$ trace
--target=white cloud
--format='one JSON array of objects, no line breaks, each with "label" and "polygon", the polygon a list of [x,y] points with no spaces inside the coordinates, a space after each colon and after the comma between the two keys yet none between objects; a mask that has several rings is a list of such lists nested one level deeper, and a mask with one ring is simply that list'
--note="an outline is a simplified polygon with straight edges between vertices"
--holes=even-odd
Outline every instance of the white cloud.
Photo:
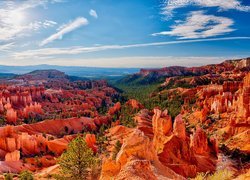
[{"label": "white cloud", "polygon": [[57,23],[53,21],[49,20],[45,20],[43,21],[35,21],[27,25],[26,28],[28,30],[32,30],[36,31],[42,28],[48,29],[46,28],[54,27]]},{"label": "white cloud", "polygon": [[79,17],[74,20],[74,21],[69,23],[65,25],[62,26],[64,27],[59,28],[57,33],[53,34],[49,37],[44,40],[40,43],[40,46],[43,46],[58,39],[62,39],[64,35],[75,30],[76,29],[80,27],[88,24],[88,20],[86,18],[82,17]]},{"label": "white cloud", "polygon": [[0,41],[7,41],[15,38],[20,36],[30,34],[26,31],[37,30],[42,27],[47,27],[55,25],[54,21],[47,20],[43,22],[37,22],[39,21],[32,22],[28,22],[28,23],[24,21],[28,9],[37,7],[38,6],[44,6],[51,1],[43,0],[29,0],[25,1],[21,1],[19,2],[13,1],[5,1],[0,3]]},{"label": "white cloud", "polygon": [[0,45],[0,51],[9,51],[14,45],[14,43],[10,43],[6,44]]},{"label": "white cloud", "polygon": [[208,7],[218,7],[220,11],[221,10],[228,10],[232,9],[240,11],[250,11],[250,6],[243,6],[239,0],[166,0],[164,4],[163,10],[163,14],[168,15],[168,16],[172,14],[173,10],[183,7],[188,6]]},{"label": "white cloud", "polygon": [[52,27],[57,24],[57,22],[49,20],[45,20],[43,23],[43,27],[45,28],[50,27]]},{"label": "white cloud", "polygon": [[89,12],[89,14],[93,17],[97,19],[98,17],[98,16],[95,10],[91,9]]},{"label": "white cloud", "polygon": [[76,46],[65,48],[45,48],[33,50],[28,50],[20,52],[12,53],[12,57],[16,59],[28,59],[36,57],[41,57],[65,55],[71,55],[87,53],[100,51],[109,50],[123,49],[130,48],[149,47],[152,46],[161,46],[175,44],[191,43],[202,42],[216,41],[237,40],[250,40],[250,37],[225,37],[223,38],[215,38],[205,39],[185,40],[174,41],[162,42],[149,43],[139,44],[119,45],[106,45],[102,46],[84,47],[80,46],[74,47]]},{"label": "white cloud", "polygon": [[193,11],[195,12],[191,12],[189,16],[187,17],[186,21],[179,21],[176,23],[178,24],[171,27],[173,29],[170,31],[165,31],[157,33],[152,34],[153,36],[164,35],[175,36],[179,36],[179,39],[203,38],[211,37],[225,34],[233,31],[235,30],[230,27],[234,24],[234,21],[228,18],[224,17],[217,16],[211,15],[205,15],[203,11]]}]

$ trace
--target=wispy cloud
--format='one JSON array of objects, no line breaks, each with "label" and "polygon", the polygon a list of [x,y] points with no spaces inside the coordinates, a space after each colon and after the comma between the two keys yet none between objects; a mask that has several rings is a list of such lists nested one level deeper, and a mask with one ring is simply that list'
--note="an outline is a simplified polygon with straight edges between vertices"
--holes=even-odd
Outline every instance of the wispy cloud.
[{"label": "wispy cloud", "polygon": [[191,6],[206,7],[218,7],[220,11],[221,10],[228,10],[232,9],[240,11],[250,11],[250,6],[243,6],[239,0],[166,0],[164,4],[163,10],[163,14],[168,15],[166,16],[171,16],[172,13],[175,9],[187,6]]},{"label": "wispy cloud", "polygon": [[0,46],[0,51],[9,51],[14,45],[14,43],[9,43],[1,45]]},{"label": "wispy cloud", "polygon": [[175,44],[193,43],[202,42],[217,41],[238,40],[250,40],[250,37],[226,37],[222,38],[218,38],[202,39],[187,40],[171,41],[163,42],[145,43],[139,44],[119,45],[107,45],[103,46],[83,47],[81,46],[65,48],[45,48],[33,50],[29,50],[20,52],[17,52],[12,55],[13,58],[18,59],[27,59],[37,57],[43,57],[61,55],[70,55],[87,53],[100,51],[109,50],[123,49],[130,48],[149,47],[152,46],[161,46]]},{"label": "wispy cloud", "polygon": [[49,20],[45,20],[43,23],[43,27],[45,28],[50,27],[52,27],[57,24],[57,22]]},{"label": "wispy cloud", "polygon": [[194,11],[189,14],[189,15],[185,21],[178,21],[178,24],[171,27],[173,29],[170,31],[165,31],[157,33],[152,34],[153,36],[164,35],[175,36],[179,36],[179,39],[203,38],[211,37],[225,34],[234,31],[231,27],[234,23],[235,22],[231,19],[224,17],[217,16],[211,15],[207,15],[202,11]]},{"label": "wispy cloud", "polygon": [[59,28],[57,33],[53,34],[49,37],[44,40],[40,43],[40,46],[43,46],[58,39],[62,39],[64,35],[75,30],[76,29],[80,27],[88,24],[89,23],[87,19],[83,17],[79,17],[74,20],[74,21],[69,23],[65,25],[64,24],[62,28]]},{"label": "wispy cloud", "polygon": [[98,16],[95,10],[91,9],[89,12],[89,14],[93,17],[97,19],[98,17]]}]

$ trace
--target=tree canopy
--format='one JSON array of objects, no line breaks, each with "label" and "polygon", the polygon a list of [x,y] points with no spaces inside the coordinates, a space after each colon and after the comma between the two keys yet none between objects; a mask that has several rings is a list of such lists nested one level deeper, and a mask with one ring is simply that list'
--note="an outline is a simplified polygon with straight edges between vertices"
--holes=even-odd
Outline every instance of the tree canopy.
[{"label": "tree canopy", "polygon": [[79,136],[71,142],[68,147],[67,151],[64,152],[59,159],[59,163],[62,173],[63,174],[69,178],[76,180],[80,180],[85,179],[90,175],[91,175],[92,170],[96,167],[98,163],[98,159],[94,154],[92,150],[87,145],[85,141],[82,137]]}]

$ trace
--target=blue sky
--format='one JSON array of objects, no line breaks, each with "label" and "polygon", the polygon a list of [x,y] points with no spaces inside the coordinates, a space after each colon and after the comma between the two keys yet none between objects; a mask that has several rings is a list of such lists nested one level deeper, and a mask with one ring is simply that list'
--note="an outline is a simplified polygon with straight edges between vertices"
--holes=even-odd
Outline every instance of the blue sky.
[{"label": "blue sky", "polygon": [[125,0],[23,0],[17,1],[0,1],[0,65],[28,65],[45,64],[75,66],[116,67],[159,67],[173,65],[194,66],[220,62],[226,59],[245,57],[250,56],[250,2],[245,0]]}]

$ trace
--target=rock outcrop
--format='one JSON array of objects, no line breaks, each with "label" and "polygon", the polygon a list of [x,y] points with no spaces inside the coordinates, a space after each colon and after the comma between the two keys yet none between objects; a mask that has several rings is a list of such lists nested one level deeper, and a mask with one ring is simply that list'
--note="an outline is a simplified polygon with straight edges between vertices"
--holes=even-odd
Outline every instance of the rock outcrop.
[{"label": "rock outcrop", "polygon": [[125,179],[129,177],[132,179],[137,178],[142,179],[146,177],[151,177],[154,179],[158,179],[155,177],[164,177],[172,179],[183,179],[183,178],[170,169],[164,166],[160,163],[158,159],[157,154],[153,146],[153,142],[151,141],[149,137],[145,136],[143,132],[137,129],[132,129],[126,128],[122,126],[118,126],[113,128],[109,131],[108,137],[112,138],[112,142],[118,140],[122,142],[122,145],[120,150],[114,159],[110,158],[104,160],[102,167],[102,173],[100,179],[110,179],[110,177],[114,177],[117,179]]},{"label": "rock outcrop", "polygon": [[113,115],[117,113],[121,110],[121,103],[119,102],[117,102],[113,107],[109,108],[108,114],[112,116]]},{"label": "rock outcrop", "polygon": [[11,161],[19,161],[20,159],[20,151],[16,150],[15,151],[8,153],[5,155],[5,160],[6,162]]},{"label": "rock outcrop", "polygon": [[[181,113],[185,118],[186,122],[189,126],[189,130],[193,131],[195,126],[199,126],[201,127],[210,134],[214,134],[220,142],[226,145],[232,149],[240,148],[241,151],[250,152],[249,146],[245,146],[250,139],[244,135],[249,134],[250,120],[250,84],[250,73],[247,71],[250,66],[244,66],[240,70],[236,68],[233,72],[227,71],[212,76],[218,82],[195,87],[197,86],[182,88],[176,88],[168,90],[167,91],[169,98],[174,97],[174,93],[176,93],[180,96],[184,103],[181,108]],[[183,124],[182,126],[182,133],[184,131]],[[178,77],[179,80],[182,80],[182,77]],[[242,63],[240,61],[236,63]],[[182,136],[184,139],[184,134]]]},{"label": "rock outcrop", "polygon": [[88,147],[90,147],[93,151],[94,152],[96,153],[98,149],[97,145],[96,142],[97,144],[96,140],[96,136],[93,134],[86,134],[85,138],[86,144],[87,142]]},{"label": "rock outcrop", "polygon": [[144,107],[141,103],[134,99],[130,99],[130,100],[126,102],[126,105],[130,107],[134,110],[139,110],[144,108]]},{"label": "rock outcrop", "polygon": [[[213,64],[197,67],[191,67],[173,66],[161,68],[149,69],[141,69],[138,73],[130,75],[119,81],[124,83],[139,84],[149,84],[154,83],[158,81],[163,78],[172,78],[166,80],[166,85],[169,87],[181,86],[185,87],[201,85],[206,85],[212,83],[220,82],[216,77],[224,77],[220,75],[225,72],[248,71],[250,70],[250,57],[245,59],[231,60],[227,60],[219,64]],[[185,78],[178,78],[183,76]],[[194,76],[190,77],[187,76]]]},{"label": "rock outcrop", "polygon": [[[181,179],[185,177],[195,177],[198,172],[214,171],[216,166],[216,161],[218,149],[215,145],[211,145],[215,140],[210,140],[202,130],[198,128],[194,134],[189,136],[186,132],[185,125],[181,115],[177,116],[173,126],[171,118],[166,111],[163,112],[158,109],[154,109],[153,117],[148,110],[143,110],[137,115],[135,119],[138,123],[138,127],[134,129],[121,126],[117,126],[110,129],[107,137],[110,139],[108,149],[111,155],[110,158],[106,159],[103,164],[101,179],[109,179],[110,177],[114,177],[118,179],[123,179],[126,177],[141,178],[150,177],[153,179],[169,178],[170,179]],[[114,153],[116,141],[120,141],[122,145],[116,155]],[[150,121],[151,122],[151,126],[149,126]],[[148,130],[152,127],[151,131]]]}]

